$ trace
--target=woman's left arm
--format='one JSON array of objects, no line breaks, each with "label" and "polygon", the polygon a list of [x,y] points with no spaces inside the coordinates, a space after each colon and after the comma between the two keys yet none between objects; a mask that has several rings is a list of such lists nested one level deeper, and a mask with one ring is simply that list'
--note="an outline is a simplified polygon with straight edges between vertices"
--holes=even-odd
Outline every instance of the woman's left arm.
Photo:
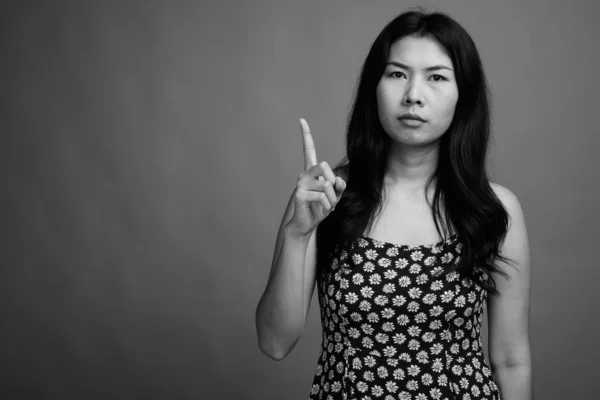
[{"label": "woman's left arm", "polygon": [[533,394],[531,353],[529,333],[530,295],[530,280],[531,274],[529,248],[525,222],[521,206],[516,196],[509,190],[497,184],[491,184],[494,190],[508,212],[510,220],[507,235],[501,249],[501,254],[513,262],[512,266],[502,262],[498,262],[498,267],[508,274],[509,279],[499,275],[495,276],[496,286],[499,296],[490,295],[488,300],[489,346],[490,367],[499,387],[502,400],[533,400]]}]

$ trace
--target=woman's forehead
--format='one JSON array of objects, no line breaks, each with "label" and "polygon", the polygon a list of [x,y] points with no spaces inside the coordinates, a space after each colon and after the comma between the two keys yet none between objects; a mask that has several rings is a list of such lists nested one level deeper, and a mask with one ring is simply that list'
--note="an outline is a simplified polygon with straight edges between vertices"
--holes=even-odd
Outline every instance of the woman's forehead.
[{"label": "woman's forehead", "polygon": [[433,65],[445,65],[450,68],[452,67],[452,62],[445,49],[438,41],[431,37],[427,36],[408,36],[394,42],[390,48],[388,62],[396,62],[407,66],[414,69],[425,69]]}]

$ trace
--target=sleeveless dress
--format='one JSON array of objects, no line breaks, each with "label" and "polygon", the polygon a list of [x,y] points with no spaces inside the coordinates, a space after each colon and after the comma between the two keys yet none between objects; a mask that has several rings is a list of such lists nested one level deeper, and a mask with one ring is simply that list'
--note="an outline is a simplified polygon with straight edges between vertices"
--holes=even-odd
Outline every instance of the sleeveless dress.
[{"label": "sleeveless dress", "polygon": [[[471,278],[457,271],[448,273],[443,270],[459,259],[462,246],[456,235],[432,245],[403,245],[379,241],[363,235],[350,246],[337,246],[329,269],[325,269],[319,273],[317,284],[322,327],[322,344],[309,399],[332,400],[430,400],[500,400],[499,390],[484,355],[480,333],[483,313],[488,294],[479,284],[488,277],[479,269]],[[424,267],[434,268],[427,273]]]}]

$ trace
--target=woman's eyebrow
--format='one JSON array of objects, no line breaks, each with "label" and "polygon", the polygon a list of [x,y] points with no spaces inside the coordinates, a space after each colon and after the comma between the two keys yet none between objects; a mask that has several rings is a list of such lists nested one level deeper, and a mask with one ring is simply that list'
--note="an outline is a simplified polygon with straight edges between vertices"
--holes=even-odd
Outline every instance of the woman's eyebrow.
[{"label": "woman's eyebrow", "polygon": [[[444,69],[446,69],[451,71],[453,70],[449,67],[442,65],[436,65],[425,68],[423,69],[428,72],[433,71]],[[399,67],[404,69],[411,70],[412,70],[412,68],[406,65],[396,61],[389,61],[386,65],[391,65]]]}]

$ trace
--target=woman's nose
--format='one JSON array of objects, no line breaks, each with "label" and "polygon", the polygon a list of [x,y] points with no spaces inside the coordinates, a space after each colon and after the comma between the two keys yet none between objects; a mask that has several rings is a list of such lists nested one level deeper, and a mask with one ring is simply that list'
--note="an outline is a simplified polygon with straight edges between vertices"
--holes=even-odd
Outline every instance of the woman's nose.
[{"label": "woman's nose", "polygon": [[415,104],[422,105],[423,103],[421,92],[416,82],[413,82],[408,85],[403,101],[404,100],[405,104],[410,105]]},{"label": "woman's nose", "polygon": [[420,99],[416,98],[411,98],[407,97],[406,99],[406,103],[409,104],[415,104],[422,105],[422,101]]}]

